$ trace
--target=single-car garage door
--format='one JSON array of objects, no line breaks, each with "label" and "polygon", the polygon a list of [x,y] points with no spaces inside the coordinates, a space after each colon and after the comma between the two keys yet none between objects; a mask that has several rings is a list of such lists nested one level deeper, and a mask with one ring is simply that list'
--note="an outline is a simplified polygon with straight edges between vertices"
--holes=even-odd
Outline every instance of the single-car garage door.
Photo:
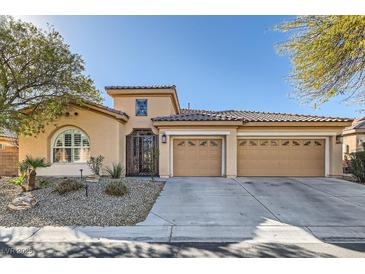
[{"label": "single-car garage door", "polygon": [[188,138],[186,139],[175,139],[173,142],[173,176],[221,176],[222,162],[222,139],[208,139]]},{"label": "single-car garage door", "polygon": [[324,176],[325,164],[325,141],[322,139],[238,139],[238,176]]}]

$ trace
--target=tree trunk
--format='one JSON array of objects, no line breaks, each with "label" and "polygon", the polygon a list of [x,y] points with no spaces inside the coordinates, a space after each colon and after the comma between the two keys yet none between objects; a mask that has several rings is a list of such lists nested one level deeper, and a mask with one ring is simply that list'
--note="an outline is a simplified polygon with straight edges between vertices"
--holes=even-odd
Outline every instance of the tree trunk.
[{"label": "tree trunk", "polygon": [[29,174],[28,177],[28,183],[27,190],[30,191],[34,190],[35,188],[36,177],[36,173],[34,169],[32,169]]}]

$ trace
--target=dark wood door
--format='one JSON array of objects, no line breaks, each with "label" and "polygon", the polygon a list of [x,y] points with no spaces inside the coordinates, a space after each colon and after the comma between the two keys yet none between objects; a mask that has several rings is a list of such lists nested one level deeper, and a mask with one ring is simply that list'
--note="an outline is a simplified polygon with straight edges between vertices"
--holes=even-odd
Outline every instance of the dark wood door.
[{"label": "dark wood door", "polygon": [[131,134],[127,136],[127,161],[126,176],[152,176],[150,175],[158,176],[158,139],[157,135],[153,134],[152,130],[148,129],[135,129]]}]

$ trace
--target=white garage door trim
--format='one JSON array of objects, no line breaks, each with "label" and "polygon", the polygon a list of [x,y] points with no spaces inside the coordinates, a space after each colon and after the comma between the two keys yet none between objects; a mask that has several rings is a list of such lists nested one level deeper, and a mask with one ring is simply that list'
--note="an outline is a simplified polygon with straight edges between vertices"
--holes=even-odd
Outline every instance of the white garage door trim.
[{"label": "white garage door trim", "polygon": [[210,136],[214,135],[215,136],[230,135],[230,131],[205,131],[191,130],[187,130],[185,131],[167,131],[160,133],[162,134],[178,136],[188,136],[186,137],[193,136]]},{"label": "white garage door trim", "polygon": [[[271,132],[271,134],[265,134],[268,132],[258,132],[254,134],[252,132],[248,134],[246,132],[242,132],[237,134],[240,138],[238,139],[244,139],[254,137],[263,138],[263,140],[266,136],[268,138],[273,137],[288,138],[296,136],[296,138],[301,138],[305,139],[311,137],[315,139],[324,139],[325,141],[325,176],[327,177],[329,176],[330,162],[329,136],[318,135],[302,134],[294,133],[298,135],[283,135],[282,132],[277,132],[275,133]],[[331,131],[332,136],[336,136],[336,133],[333,134]]]},{"label": "white garage door trim", "polygon": [[301,136],[325,137],[330,136],[335,136],[339,133],[333,132],[324,132],[320,131],[310,132],[301,132],[295,131],[297,132],[287,131],[279,131],[281,132],[275,131],[276,132],[270,131],[251,132],[247,131],[249,132],[239,132],[238,131],[237,136],[254,137],[261,136],[275,136],[273,137],[280,136],[287,137],[296,136],[300,137]]},{"label": "white garage door trim", "polygon": [[[222,147],[221,166],[221,176],[225,176],[225,168],[226,170],[225,161],[226,157],[225,150],[226,142],[224,136],[220,135],[207,135],[213,137],[224,137],[220,139],[222,140]],[[173,136],[171,136],[169,144],[169,152],[170,150],[169,157],[169,169],[170,177],[172,177],[174,176],[173,171],[173,155],[174,151],[173,146],[174,140],[177,139]],[[178,135],[175,137],[188,138],[193,138],[199,136],[205,136],[201,134],[186,135],[185,133],[184,135],[180,134],[182,135]]]}]

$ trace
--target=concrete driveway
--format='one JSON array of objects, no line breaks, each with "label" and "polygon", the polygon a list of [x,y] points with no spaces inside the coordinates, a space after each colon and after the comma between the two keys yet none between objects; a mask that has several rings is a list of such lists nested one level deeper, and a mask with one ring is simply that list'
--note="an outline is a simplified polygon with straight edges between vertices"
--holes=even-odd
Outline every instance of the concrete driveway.
[{"label": "concrete driveway", "polygon": [[318,238],[332,241],[351,240],[365,240],[365,186],[337,179],[327,178],[261,177],[243,177],[235,179],[203,177],[170,178],[146,220],[138,225],[161,225],[171,226],[171,241],[191,241],[195,240],[210,241],[215,241],[221,238],[226,240],[259,239],[265,241],[276,241],[315,242]]},{"label": "concrete driveway", "polygon": [[161,257],[295,257],[365,257],[365,186],[337,179],[323,178],[247,178],[234,179],[220,178],[175,178],[169,179],[146,220],[134,226],[104,227],[0,227],[0,257],[13,256],[12,250],[31,250],[31,254],[17,254],[28,257],[83,256],[88,257],[92,256]]}]

